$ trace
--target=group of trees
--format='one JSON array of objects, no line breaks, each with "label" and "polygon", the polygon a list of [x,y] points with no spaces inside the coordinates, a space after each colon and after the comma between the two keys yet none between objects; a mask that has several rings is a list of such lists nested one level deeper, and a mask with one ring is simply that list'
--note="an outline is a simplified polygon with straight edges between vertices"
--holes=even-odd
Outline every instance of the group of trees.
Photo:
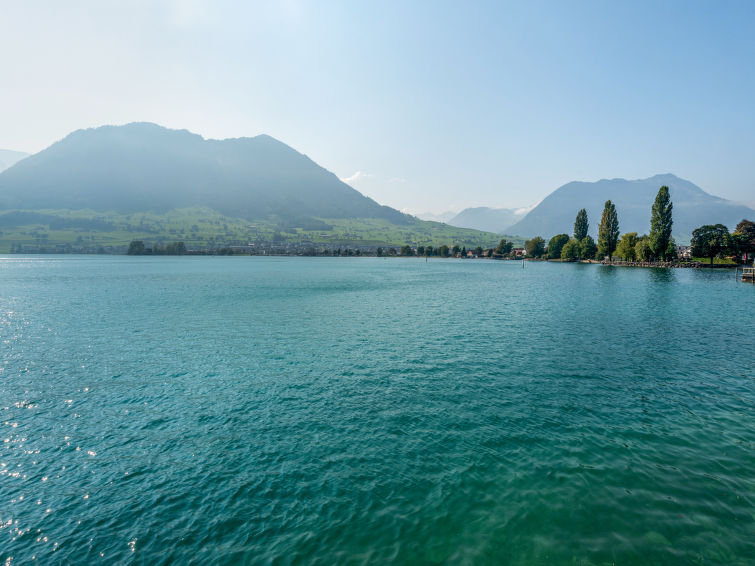
[{"label": "group of trees", "polygon": [[673,218],[673,204],[670,199],[670,195],[668,186],[663,186],[659,189],[651,210],[651,227],[649,235],[639,235],[635,232],[624,233],[618,240],[618,220],[615,233],[617,237],[614,241],[613,250],[610,246],[605,249],[611,253],[607,254],[610,260],[614,252],[625,261],[653,261],[657,260],[670,261],[676,257],[676,247],[672,236]]},{"label": "group of trees", "polygon": [[[578,213],[575,219],[573,237],[571,238],[566,234],[559,234],[553,237],[549,243],[548,250],[548,257],[554,259],[559,258],[567,260],[582,259],[592,259],[595,255],[597,251],[597,247],[592,237],[588,234],[589,226],[588,217],[586,209],[581,209]],[[605,207],[613,206],[608,200]]]},{"label": "group of trees", "polygon": [[733,255],[748,258],[751,254],[755,254],[755,223],[744,218],[735,228],[734,232],[730,234],[727,227],[721,224],[701,226],[693,231],[691,245],[692,256],[709,258],[711,265],[715,257],[723,257],[727,255]]},{"label": "group of trees", "polygon": [[672,214],[673,206],[667,186],[661,186],[651,210],[651,234],[638,237],[636,232],[623,234],[619,239],[620,230],[616,206],[609,200],[605,202],[604,208],[598,228],[598,239],[597,244],[589,234],[589,223],[586,209],[580,209],[575,220],[573,237],[560,233],[551,239],[548,245],[548,258],[570,260],[580,259],[605,258],[613,259],[614,254],[628,261],[640,260],[645,261],[660,259],[666,261],[675,257],[675,247],[671,233],[673,223]]},{"label": "group of trees", "polygon": [[528,257],[542,258],[545,254],[545,240],[538,236],[525,242],[525,250]]},{"label": "group of trees", "polygon": [[[547,248],[547,258],[569,260],[607,257],[612,260],[615,255],[627,261],[638,261],[647,262],[660,260],[669,261],[676,258],[676,246],[672,236],[673,218],[673,209],[668,186],[661,186],[651,209],[650,234],[640,236],[634,231],[619,236],[619,223],[615,206],[610,200],[606,201],[599,225],[597,245],[588,234],[588,217],[585,208],[579,211],[575,220],[573,238],[561,233],[551,238]],[[755,254],[755,222],[744,219],[738,225],[731,235],[726,226],[721,224],[701,226],[693,231],[691,245],[691,256],[709,258],[712,265],[714,258],[735,255],[747,257]],[[531,239],[533,251],[539,250]],[[536,253],[531,253],[528,246],[528,254],[537,257]]]},{"label": "group of trees", "polygon": [[[362,253],[360,249],[353,250],[347,247],[343,249],[339,248],[332,250],[332,256],[361,256]],[[379,247],[377,250],[377,255],[379,256],[383,255],[383,248]],[[390,255],[395,255],[395,249],[391,248],[392,254]],[[314,253],[310,254],[305,255],[317,255]],[[314,251],[314,247],[312,247],[313,253]]]},{"label": "group of trees", "polygon": [[150,248],[146,247],[143,241],[139,240],[134,240],[130,242],[127,254],[130,255],[182,255],[186,254],[186,249],[184,241],[170,242],[164,247],[162,247],[156,243]]},{"label": "group of trees", "polygon": [[672,239],[667,246],[666,253],[658,255],[654,252],[651,242],[650,236],[646,235],[638,236],[637,232],[630,232],[622,235],[617,245],[615,252],[616,255],[626,261],[634,261],[649,262],[661,258],[668,262],[676,257],[676,248]]}]

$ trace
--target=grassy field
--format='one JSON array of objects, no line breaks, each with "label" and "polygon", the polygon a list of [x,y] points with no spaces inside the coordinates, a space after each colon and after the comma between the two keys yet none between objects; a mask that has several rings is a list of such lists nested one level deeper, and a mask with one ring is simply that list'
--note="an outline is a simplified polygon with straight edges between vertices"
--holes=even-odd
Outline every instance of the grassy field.
[{"label": "grassy field", "polygon": [[[455,245],[486,248],[497,245],[502,236],[486,232],[449,226],[441,223],[416,220],[403,225],[396,225],[380,219],[307,219],[299,225],[274,218],[252,222],[242,219],[225,216],[209,208],[194,207],[173,210],[163,214],[144,212],[129,214],[105,213],[88,210],[55,210],[11,211],[0,214],[0,253],[10,253],[19,249],[55,252],[123,252],[132,240],[142,240],[148,244],[164,244],[174,241],[183,241],[188,249],[206,249],[253,244],[260,247],[304,243],[325,247],[350,246]],[[513,240],[521,246],[519,239]]]},{"label": "grassy field", "polygon": [[[729,265],[733,266],[738,265],[736,262],[728,258],[714,258],[713,265]],[[691,260],[705,264],[710,264],[710,259],[706,257],[695,257]]]}]

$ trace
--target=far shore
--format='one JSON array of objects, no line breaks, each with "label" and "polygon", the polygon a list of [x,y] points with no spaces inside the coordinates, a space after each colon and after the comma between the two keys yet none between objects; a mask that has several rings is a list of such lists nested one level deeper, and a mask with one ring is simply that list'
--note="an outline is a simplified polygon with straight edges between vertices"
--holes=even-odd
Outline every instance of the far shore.
[{"label": "far shore", "polygon": [[[480,257],[474,256],[461,257],[457,255],[439,256],[427,256],[392,254],[388,253],[377,255],[373,253],[349,254],[334,255],[330,253],[317,253],[313,254],[299,253],[254,253],[233,251],[229,250],[224,253],[216,253],[194,250],[188,250],[182,254],[148,254],[136,256],[141,258],[152,257],[215,257],[219,256],[252,257],[313,257],[390,258],[407,258],[443,260],[450,259],[505,261],[514,261],[594,264],[607,266],[653,268],[722,269],[738,269],[753,265],[749,263],[745,264],[737,263],[712,263],[697,261],[644,262],[616,260],[601,260],[589,259],[577,260],[553,259],[537,257],[519,257],[513,258],[494,255],[493,257],[485,256]],[[48,253],[31,252],[23,254],[16,253],[8,254],[0,254],[14,257],[48,255],[59,256],[84,256],[109,255],[122,256],[130,254],[118,253],[97,253],[99,254],[70,252],[58,253]]]},{"label": "far shore", "polygon": [[719,263],[707,263],[696,261],[649,262],[632,262],[612,260],[610,261],[604,260],[599,262],[594,262],[604,265],[635,267],[666,268],[687,268],[706,269],[713,268],[717,269],[724,268],[732,269],[741,267],[747,264],[739,264],[733,263],[729,264]]}]

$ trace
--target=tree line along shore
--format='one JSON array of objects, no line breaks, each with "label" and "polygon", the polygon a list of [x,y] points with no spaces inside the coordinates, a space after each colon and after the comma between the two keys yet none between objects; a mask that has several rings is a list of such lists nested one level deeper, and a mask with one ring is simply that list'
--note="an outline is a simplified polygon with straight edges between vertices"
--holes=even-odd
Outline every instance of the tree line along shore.
[{"label": "tree line along shore", "polygon": [[755,222],[743,218],[732,233],[722,224],[700,226],[692,232],[691,246],[678,246],[671,235],[673,224],[673,206],[667,186],[661,186],[651,209],[649,234],[639,235],[635,232],[620,234],[618,214],[615,206],[610,200],[606,201],[598,227],[597,243],[589,234],[589,221],[586,209],[579,210],[575,219],[573,235],[563,234],[555,235],[547,242],[540,236],[524,241],[524,247],[516,247],[514,242],[503,238],[495,248],[469,247],[456,245],[424,246],[342,246],[318,247],[313,244],[287,249],[247,246],[229,246],[208,250],[190,250],[181,240],[161,246],[156,244],[150,247],[140,240],[133,240],[128,247],[127,255],[298,255],[305,256],[446,257],[485,259],[536,259],[566,261],[599,261],[605,264],[623,265],[701,267],[705,265],[698,259],[705,258],[712,267],[716,258],[734,263],[747,263],[755,253]]},{"label": "tree line along shore", "polygon": [[734,263],[747,263],[751,255],[755,255],[755,223],[744,218],[732,233],[723,224],[703,225],[693,230],[690,246],[677,246],[672,236],[673,218],[673,206],[667,186],[661,186],[651,209],[649,234],[638,235],[635,231],[620,235],[618,215],[615,206],[610,200],[606,201],[598,228],[598,239],[597,244],[588,233],[589,226],[586,209],[581,209],[576,216],[573,236],[559,234],[550,239],[546,249],[541,238],[529,239],[525,245],[534,250],[534,256],[570,261],[581,260],[596,260],[609,264],[628,265],[680,265],[701,264],[692,258],[707,258],[711,266],[715,259],[727,259]]}]

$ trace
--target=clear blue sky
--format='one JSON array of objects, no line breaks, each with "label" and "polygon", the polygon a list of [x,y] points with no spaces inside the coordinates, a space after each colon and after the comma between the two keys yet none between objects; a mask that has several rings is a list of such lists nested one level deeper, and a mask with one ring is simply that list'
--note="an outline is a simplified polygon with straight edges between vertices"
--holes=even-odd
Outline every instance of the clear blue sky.
[{"label": "clear blue sky", "polygon": [[237,2],[201,0],[99,2],[0,0],[0,148],[37,152],[77,128],[145,120],[215,138],[270,134],[304,153],[380,203],[415,212],[454,210],[477,205],[516,207],[532,205],[565,182],[617,177],[642,178],[669,171],[692,181],[713,194],[755,205],[755,1],[440,2],[436,1],[326,1]]}]

